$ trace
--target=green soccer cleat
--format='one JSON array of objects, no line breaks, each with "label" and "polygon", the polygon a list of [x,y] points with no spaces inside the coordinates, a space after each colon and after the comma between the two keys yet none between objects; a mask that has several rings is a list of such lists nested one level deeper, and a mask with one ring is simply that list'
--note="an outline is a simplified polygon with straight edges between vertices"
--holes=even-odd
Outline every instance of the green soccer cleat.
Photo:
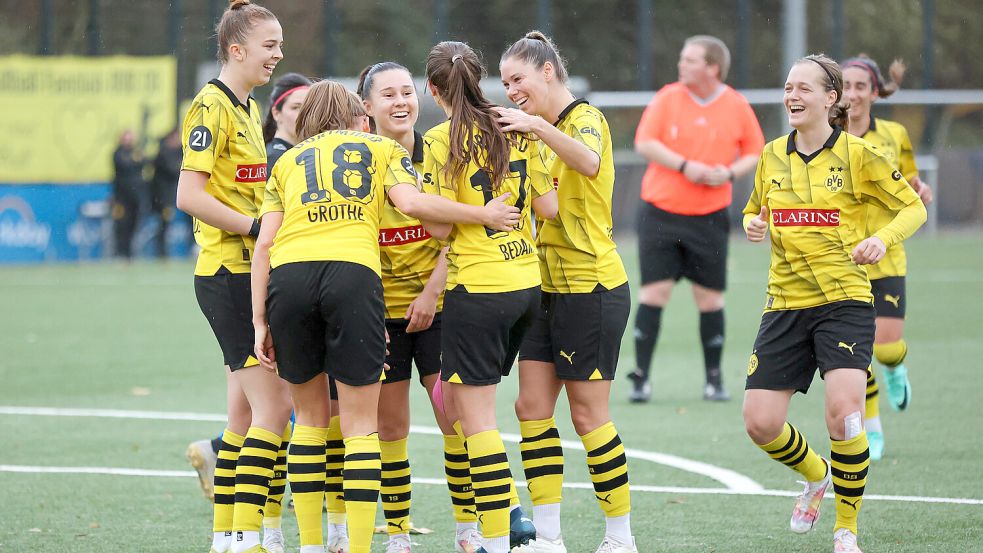
[{"label": "green soccer cleat", "polygon": [[890,405],[894,411],[905,411],[911,400],[911,385],[907,375],[907,370],[902,364],[892,368],[885,369],[885,379],[887,386],[887,393]]},{"label": "green soccer cleat", "polygon": [[869,452],[871,461],[879,461],[883,456],[885,446],[885,442],[883,432],[879,431],[867,431],[867,437],[869,445]]}]

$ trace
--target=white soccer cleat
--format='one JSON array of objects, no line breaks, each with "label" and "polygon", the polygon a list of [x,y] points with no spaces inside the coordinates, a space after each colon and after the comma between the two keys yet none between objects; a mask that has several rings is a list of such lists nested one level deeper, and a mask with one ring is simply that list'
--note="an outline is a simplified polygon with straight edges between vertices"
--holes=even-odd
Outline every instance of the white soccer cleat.
[{"label": "white soccer cleat", "polygon": [[834,553],[863,553],[857,544],[857,538],[855,534],[846,528],[840,528],[834,532]]},{"label": "white soccer cleat", "polygon": [[396,534],[390,536],[387,544],[386,553],[411,553],[411,542],[409,536],[406,534]]},{"label": "white soccer cleat", "polygon": [[475,528],[466,528],[456,532],[455,541],[455,553],[477,553],[480,549],[482,545],[482,534]]},{"label": "white soccer cleat", "polygon": [[823,480],[816,482],[803,482],[804,490],[797,498],[790,521],[790,528],[793,533],[806,533],[814,527],[820,516],[820,506],[825,493],[831,483],[831,472],[829,462],[824,460],[827,466],[826,475]]},{"label": "white soccer cleat", "polygon": [[217,458],[217,454],[213,451],[210,439],[203,439],[191,443],[186,450],[186,457],[192,466],[197,471],[201,490],[207,499],[214,502],[214,475]]},{"label": "white soccer cleat", "polygon": [[630,544],[622,542],[611,536],[605,536],[604,540],[597,549],[595,553],[638,553],[633,536]]},{"label": "white soccer cleat", "polygon": [[568,553],[561,535],[554,541],[538,535],[535,539],[530,541],[529,543],[514,550],[523,553]]},{"label": "white soccer cleat", "polygon": [[264,528],[263,535],[263,540],[262,547],[269,553],[285,553],[285,544],[281,528]]}]

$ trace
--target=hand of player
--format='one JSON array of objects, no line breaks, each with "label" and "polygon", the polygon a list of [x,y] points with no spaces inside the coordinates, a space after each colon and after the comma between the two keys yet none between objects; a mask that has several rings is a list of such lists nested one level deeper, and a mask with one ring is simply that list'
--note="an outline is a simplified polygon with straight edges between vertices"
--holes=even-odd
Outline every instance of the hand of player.
[{"label": "hand of player", "polygon": [[856,246],[851,255],[853,261],[858,265],[875,264],[879,262],[885,255],[887,248],[883,241],[879,237],[872,236],[862,241]]},{"label": "hand of player", "polygon": [[697,161],[688,160],[684,169],[683,175],[691,182],[699,184],[708,184],[707,181],[708,175],[712,168],[708,165]]},{"label": "hand of player", "polygon": [[406,329],[407,333],[422,331],[428,329],[431,325],[435,315],[437,303],[439,295],[434,295],[425,289],[409,306],[403,319],[410,321]]},{"label": "hand of player", "polygon": [[509,232],[513,230],[518,224],[520,220],[520,210],[514,206],[504,203],[512,195],[508,192],[494,198],[484,206],[485,214],[484,226],[495,230]]},{"label": "hand of player", "polygon": [[719,164],[710,168],[709,168],[704,177],[703,183],[709,185],[718,186],[727,183],[730,179],[731,173],[729,167]]},{"label": "hand of player", "polygon": [[768,217],[769,219],[768,206],[762,206],[759,215],[753,219],[749,221],[746,230],[747,239],[752,242],[760,242],[764,239],[769,227]]},{"label": "hand of player", "polygon": [[925,206],[928,206],[933,200],[933,190],[916,176],[909,182],[922,201]]},{"label": "hand of player", "polygon": [[535,132],[536,126],[545,120],[537,116],[530,115],[518,109],[501,107],[492,108],[497,112],[499,116],[497,120],[502,127],[502,132],[507,132],[514,131],[524,133],[531,133]]},{"label": "hand of player", "polygon": [[254,324],[255,337],[254,344],[254,352],[258,361],[263,368],[274,373],[277,369],[275,353],[268,325],[266,324]]}]

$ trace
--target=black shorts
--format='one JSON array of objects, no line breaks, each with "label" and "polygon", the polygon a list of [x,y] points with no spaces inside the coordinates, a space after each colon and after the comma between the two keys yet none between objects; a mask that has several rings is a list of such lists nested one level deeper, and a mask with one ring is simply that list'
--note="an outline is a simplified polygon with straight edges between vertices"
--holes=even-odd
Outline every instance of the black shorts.
[{"label": "black shorts", "polygon": [[806,393],[818,368],[821,378],[829,369],[852,368],[866,371],[871,363],[875,327],[873,305],[864,302],[848,300],[805,309],[769,311],[763,314],[759,330],[749,362],[746,389],[793,390]]},{"label": "black shorts", "polygon": [[872,293],[874,297],[874,305],[877,317],[884,317],[905,319],[906,310],[906,281],[904,276],[888,277],[874,280],[871,280]]},{"label": "black shorts", "polygon": [[640,210],[638,228],[639,254],[643,284],[667,280],[678,280],[683,277],[709,289],[722,291],[726,289],[726,268],[730,227],[727,208],[705,215],[691,216],[671,213],[643,201]]},{"label": "black shorts", "polygon": [[527,333],[520,350],[519,360],[541,361],[554,364],[557,376],[562,380],[614,380],[623,337],[629,317],[631,301],[629,287],[626,283],[613,289],[609,290],[600,285],[591,293],[567,294],[543,293],[542,306],[534,323]]},{"label": "black shorts", "polygon": [[503,376],[508,375],[517,355],[524,336],[535,318],[540,306],[540,286],[509,292],[483,293],[471,293],[466,291],[462,285],[446,292],[443,311],[443,326],[441,338],[442,366],[441,379],[445,381],[476,386],[498,384]]},{"label": "black shorts", "polygon": [[374,271],[360,264],[338,261],[286,263],[271,271],[267,304],[268,317],[280,376],[292,384],[303,384],[322,372],[346,385],[357,386],[372,384],[380,380],[385,356],[384,306],[381,279]]},{"label": "black shorts", "polygon": [[384,384],[410,380],[412,373],[411,366],[415,363],[422,384],[423,377],[439,373],[441,366],[441,324],[442,314],[437,312],[430,327],[426,330],[410,333],[405,332],[410,321],[403,319],[386,319],[385,325],[389,335],[389,354],[386,358],[386,362],[389,366]]},{"label": "black shorts", "polygon": [[253,356],[254,332],[252,321],[251,277],[250,273],[234,274],[226,272],[211,276],[194,276],[194,284],[196,297],[201,310],[210,325],[223,353],[224,364],[234,371],[245,367],[257,365],[259,361]]}]

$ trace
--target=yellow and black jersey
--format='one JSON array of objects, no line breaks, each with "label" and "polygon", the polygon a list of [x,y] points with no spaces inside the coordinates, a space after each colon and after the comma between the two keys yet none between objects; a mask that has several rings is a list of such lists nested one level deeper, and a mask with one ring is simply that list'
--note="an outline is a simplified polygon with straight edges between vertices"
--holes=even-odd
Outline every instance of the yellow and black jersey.
[{"label": "yellow and black jersey", "polygon": [[[402,319],[411,303],[421,294],[440,257],[442,245],[425,230],[419,220],[408,216],[399,211],[391,202],[386,202],[383,209],[379,240],[381,255],[382,277],[387,319]],[[418,172],[423,172],[424,150],[423,135],[415,133],[415,141],[411,159],[414,167]],[[443,297],[441,292],[437,306],[438,313],[442,308]]]},{"label": "yellow and black jersey", "polygon": [[[503,181],[497,193],[491,189],[492,180],[488,172],[472,160],[468,164],[458,182],[450,182],[443,169],[450,159],[450,122],[446,121],[425,134],[425,171],[423,179],[424,190],[463,203],[480,206],[505,193],[511,194],[507,202],[521,209],[520,223],[512,232],[500,232],[475,224],[455,224],[449,238],[447,290],[462,284],[471,293],[506,292],[530,288],[541,284],[538,256],[532,234],[530,210],[532,200],[553,190],[552,183],[538,142],[519,134],[512,135],[515,141],[510,158],[511,173]],[[480,138],[480,132],[476,128],[475,136]]]},{"label": "yellow and black jersey", "polygon": [[557,190],[560,209],[556,218],[543,221],[538,236],[543,291],[557,293],[590,293],[600,284],[609,290],[627,282],[627,275],[613,239],[612,199],[615,176],[611,138],[607,121],[600,111],[582,99],[574,102],[562,111],[556,123],[558,129],[582,143],[599,156],[600,164],[598,173],[594,178],[587,177],[568,166],[547,146],[543,144],[543,153]]},{"label": "yellow and black jersey", "polygon": [[379,244],[378,238],[382,212],[390,187],[402,183],[417,185],[417,176],[407,151],[393,140],[381,136],[354,131],[341,130],[326,132],[307,139],[281,155],[268,181],[260,215],[272,212],[284,212],[284,218],[271,249],[271,268],[288,263],[310,261],[344,261],[361,264],[381,275]]},{"label": "yellow and black jersey", "polygon": [[[902,174],[910,182],[918,173],[913,150],[907,131],[900,123],[871,117],[869,129],[862,137],[876,147]],[[907,268],[906,255],[903,243],[899,243],[890,248],[881,262],[868,267],[868,274],[871,280],[895,276],[905,276]],[[894,214],[871,205],[868,209],[868,231],[871,232],[889,223]]]},{"label": "yellow and black jersey", "polygon": [[[766,310],[799,309],[849,299],[872,302],[870,286],[865,267],[854,264],[851,258],[852,249],[867,236],[878,236],[888,248],[914,233],[927,217],[924,206],[902,175],[879,150],[860,138],[849,135],[837,127],[819,151],[805,157],[795,150],[795,132],[766,144],[757,168],[754,189],[744,211],[744,225],[758,215],[763,205],[769,208],[772,251]],[[891,222],[871,234],[867,233],[867,207],[872,205],[896,214]]]},{"label": "yellow and black jersey", "polygon": [[[183,123],[183,170],[203,172],[210,175],[206,185],[206,191],[228,207],[250,217],[256,217],[262,200],[267,174],[265,145],[263,139],[261,115],[258,104],[251,96],[245,104],[241,103],[230,89],[221,81],[214,79],[207,84],[194,99]],[[251,253],[255,243],[253,238],[225,231],[194,220],[194,236],[200,248],[194,275],[211,276],[223,270],[233,273],[246,273],[250,271]]]}]

